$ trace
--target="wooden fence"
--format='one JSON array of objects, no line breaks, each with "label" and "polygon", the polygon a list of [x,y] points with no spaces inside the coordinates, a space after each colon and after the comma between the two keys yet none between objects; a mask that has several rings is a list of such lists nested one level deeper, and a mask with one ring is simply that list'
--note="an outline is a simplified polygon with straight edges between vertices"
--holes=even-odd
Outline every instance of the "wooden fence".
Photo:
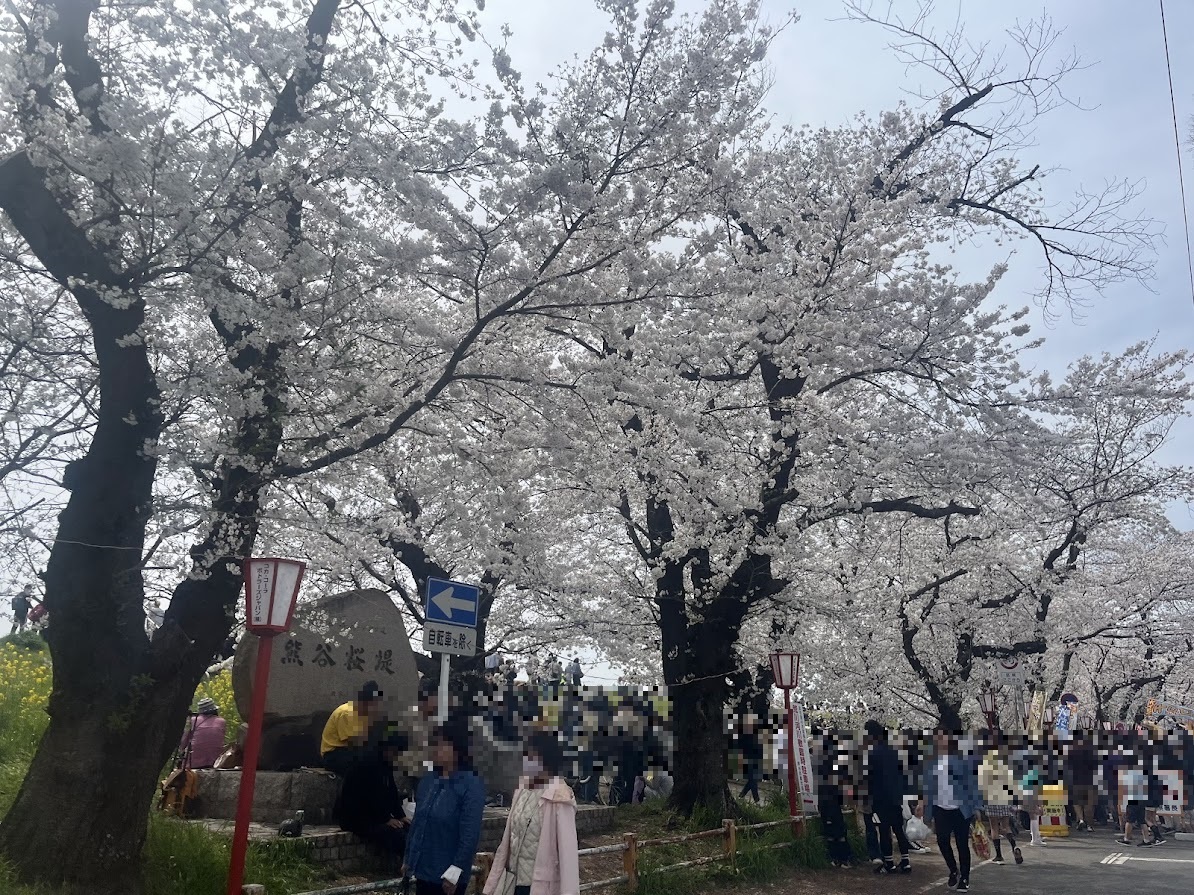
[{"label": "wooden fence", "polygon": [[[735,867],[738,853],[739,834],[786,826],[792,827],[796,822],[789,819],[740,826],[733,819],[725,819],[720,828],[668,837],[641,839],[634,833],[623,834],[623,843],[579,849],[578,858],[621,853],[623,873],[611,878],[584,883],[579,887],[582,893],[624,884],[633,892],[638,888],[640,874],[639,863],[639,851],[656,847],[679,844],[709,839],[722,839],[722,853],[651,869],[651,873],[668,872],[726,861]],[[493,854],[481,852],[478,856],[477,890],[480,891],[492,868]],[[797,839],[768,846],[769,850],[793,846]]]},{"label": "wooden fence", "polygon": [[[578,851],[578,858],[620,854],[622,859],[622,873],[611,878],[584,883],[580,887],[581,892],[593,891],[624,884],[633,892],[637,889],[640,877],[639,858],[641,850],[711,839],[722,839],[721,853],[651,869],[651,873],[663,873],[726,861],[735,867],[739,849],[739,834],[787,826],[795,829],[799,821],[788,819],[739,826],[733,819],[725,819],[720,828],[668,837],[641,839],[635,833],[625,833],[621,843],[585,848]],[[307,895],[349,895],[400,890],[402,879],[391,879],[332,888],[302,894]],[[474,877],[469,891],[480,892],[492,869],[494,853],[482,852],[477,855],[477,864],[472,868]],[[767,846],[766,849],[782,849],[796,844],[797,838]]]}]

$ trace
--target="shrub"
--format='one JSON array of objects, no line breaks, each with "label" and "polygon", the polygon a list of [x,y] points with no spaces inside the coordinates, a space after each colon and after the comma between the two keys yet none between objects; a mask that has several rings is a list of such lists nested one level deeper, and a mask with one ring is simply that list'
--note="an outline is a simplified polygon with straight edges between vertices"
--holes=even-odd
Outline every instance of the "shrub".
[{"label": "shrub", "polygon": [[52,684],[52,671],[47,653],[22,644],[29,635],[25,635],[19,644],[16,638],[8,638],[0,647],[0,763],[27,762],[31,759],[48,723],[46,710]]}]

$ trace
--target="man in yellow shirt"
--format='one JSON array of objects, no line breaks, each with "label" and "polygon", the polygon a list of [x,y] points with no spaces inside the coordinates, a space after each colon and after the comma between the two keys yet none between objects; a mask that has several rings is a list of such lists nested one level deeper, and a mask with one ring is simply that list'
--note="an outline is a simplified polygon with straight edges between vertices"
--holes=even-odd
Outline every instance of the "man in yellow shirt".
[{"label": "man in yellow shirt", "polygon": [[365,756],[370,735],[374,730],[382,728],[377,723],[381,716],[383,694],[376,681],[369,680],[364,684],[354,700],[343,704],[332,711],[322,733],[320,751],[324,766],[335,773],[345,776]]}]

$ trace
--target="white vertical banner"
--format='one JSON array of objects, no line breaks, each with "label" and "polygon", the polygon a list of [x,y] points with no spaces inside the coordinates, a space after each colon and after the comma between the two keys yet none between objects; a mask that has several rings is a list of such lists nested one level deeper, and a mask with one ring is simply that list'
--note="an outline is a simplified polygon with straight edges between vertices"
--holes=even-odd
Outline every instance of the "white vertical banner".
[{"label": "white vertical banner", "polygon": [[818,809],[817,793],[809,746],[808,733],[802,703],[796,700],[793,710],[793,721],[796,740],[796,769],[797,785],[801,795],[802,808],[805,814],[816,814]]},{"label": "white vertical banner", "polygon": [[1154,772],[1164,785],[1164,793],[1161,806],[1157,810],[1161,814],[1181,816],[1185,810],[1183,772],[1179,769],[1158,769]]}]

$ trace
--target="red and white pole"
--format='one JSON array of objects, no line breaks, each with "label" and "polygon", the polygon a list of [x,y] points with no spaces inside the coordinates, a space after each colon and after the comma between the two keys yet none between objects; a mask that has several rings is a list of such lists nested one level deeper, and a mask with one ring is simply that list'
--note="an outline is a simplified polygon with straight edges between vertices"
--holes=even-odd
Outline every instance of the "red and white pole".
[{"label": "red and white pole", "polygon": [[227,895],[242,895],[243,878],[257,767],[258,763],[269,673],[272,655],[273,633],[259,635],[259,640],[251,698],[251,706],[242,767],[228,880]]},{"label": "red and white pole", "polygon": [[788,779],[790,818],[792,818],[795,832],[799,833],[803,818],[803,811],[799,801],[800,797],[797,787],[796,760],[794,717],[790,697],[790,689],[784,688],[787,727]]}]

